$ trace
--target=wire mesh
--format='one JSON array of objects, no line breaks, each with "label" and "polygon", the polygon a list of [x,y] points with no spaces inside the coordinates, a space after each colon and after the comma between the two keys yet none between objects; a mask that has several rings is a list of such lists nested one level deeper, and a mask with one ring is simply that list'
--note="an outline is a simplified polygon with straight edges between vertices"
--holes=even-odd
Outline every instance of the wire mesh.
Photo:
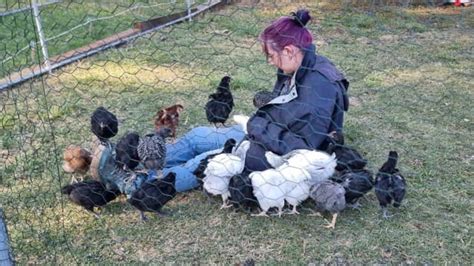
[{"label": "wire mesh", "polygon": [[[309,263],[470,262],[472,255],[470,232],[472,169],[472,124],[473,14],[468,2],[459,7],[444,1],[204,1],[121,0],[117,1],[7,1],[0,6],[0,111],[0,208],[4,209],[8,238],[0,234],[0,264],[11,263],[180,263]],[[335,99],[319,91],[311,104],[285,97],[293,92],[289,75],[284,90],[272,90],[277,79],[271,56],[263,54],[259,34],[273,21],[301,8],[309,9],[312,18],[307,27],[313,34],[316,54],[326,56],[350,82],[348,113],[337,103],[331,113],[320,113],[318,108]],[[326,120],[328,129],[337,128],[336,111],[344,112],[343,142],[334,134],[316,130]],[[33,4],[38,4],[44,39],[42,43],[34,21]],[[14,258],[6,259],[3,239],[8,239]],[[42,46],[47,50],[53,72],[47,72]],[[301,99],[305,87],[298,80],[294,87]],[[323,134],[325,146],[311,144]],[[316,211],[326,211],[323,218],[308,216]],[[247,123],[248,118],[260,117],[264,122]],[[270,169],[249,169],[250,162]],[[332,232],[322,226],[328,223],[336,226]],[[341,80],[334,86],[345,87]],[[257,132],[265,138],[256,140]]]}]

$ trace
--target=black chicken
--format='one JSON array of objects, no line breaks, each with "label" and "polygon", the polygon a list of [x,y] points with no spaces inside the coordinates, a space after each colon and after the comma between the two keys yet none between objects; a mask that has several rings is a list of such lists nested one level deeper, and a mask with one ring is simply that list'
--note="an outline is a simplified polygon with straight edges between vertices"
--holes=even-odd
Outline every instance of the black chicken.
[{"label": "black chicken", "polygon": [[91,130],[98,138],[102,143],[106,143],[108,139],[112,138],[117,134],[118,130],[118,121],[116,116],[103,107],[98,107],[93,113],[91,117]]},{"label": "black chicken", "polygon": [[228,189],[230,193],[231,197],[230,201],[235,208],[241,208],[246,211],[251,211],[252,208],[258,206],[258,202],[253,193],[253,189],[251,180],[249,177],[250,172],[247,170],[245,170],[240,174],[232,177],[229,183],[229,187]]},{"label": "black chicken", "polygon": [[118,142],[115,148],[116,154],[116,165],[124,170],[132,170],[137,167],[140,161],[138,154],[137,148],[139,143],[140,138],[138,134],[133,132],[122,137]]},{"label": "black chicken", "polygon": [[233,138],[227,140],[224,144],[224,148],[223,148],[222,152],[208,155],[207,157],[201,160],[198,166],[194,171],[193,173],[197,178],[200,187],[202,186],[203,182],[203,178],[205,177],[204,172],[209,162],[209,160],[213,158],[219,154],[227,153],[231,153],[233,148],[235,147],[236,143],[235,139],[231,139]]},{"label": "black chicken", "polygon": [[256,93],[253,99],[253,105],[257,108],[259,108],[265,105],[276,97],[279,96],[274,93],[269,91],[260,91]]},{"label": "black chicken", "polygon": [[228,76],[224,76],[221,81],[217,89],[216,93],[209,95],[209,100],[205,106],[207,119],[209,122],[215,125],[220,124],[224,125],[228,118],[234,106],[233,98],[232,94],[230,90],[230,84],[231,78]]},{"label": "black chicken", "polygon": [[343,171],[331,179],[339,183],[344,187],[345,191],[345,200],[347,205],[352,205],[355,209],[361,205],[358,202],[361,197],[362,197],[372,189],[374,184],[373,173],[368,170],[363,169],[361,170],[356,170],[352,171],[348,170]]},{"label": "black chicken", "polygon": [[402,200],[403,200],[406,193],[406,182],[405,178],[401,175],[399,171],[396,167],[398,159],[398,153],[395,151],[390,151],[387,161],[383,165],[379,170],[376,177],[375,188],[375,193],[382,209],[384,219],[389,217],[387,210],[387,206],[393,203],[394,208],[398,208],[401,204]]},{"label": "black chicken", "polygon": [[165,163],[166,157],[166,143],[165,139],[172,135],[172,129],[165,127],[162,128],[156,133],[149,134],[140,139],[137,149],[138,155],[140,159],[143,163],[145,167],[150,170],[159,170],[163,169]]},{"label": "black chicken", "polygon": [[162,179],[154,179],[143,183],[140,188],[133,192],[128,200],[129,203],[140,211],[140,219],[146,222],[147,218],[143,212],[153,212],[159,215],[165,215],[165,213],[161,211],[162,207],[169,201],[174,198],[176,194],[175,184],[176,174],[171,172]]},{"label": "black chicken", "polygon": [[329,154],[336,153],[337,162],[336,171],[350,170],[354,170],[363,169],[367,164],[367,160],[363,158],[363,157],[358,151],[353,148],[344,145],[344,135],[340,132],[333,132],[329,134],[330,138],[330,142],[326,151]]},{"label": "black chicken", "polygon": [[89,212],[93,214],[98,218],[101,216],[94,211],[94,207],[98,207],[105,206],[109,202],[115,199],[121,192],[117,189],[108,189],[104,183],[94,180],[88,180],[64,186],[61,190],[62,193],[68,195],[70,200],[74,203],[81,206]]}]

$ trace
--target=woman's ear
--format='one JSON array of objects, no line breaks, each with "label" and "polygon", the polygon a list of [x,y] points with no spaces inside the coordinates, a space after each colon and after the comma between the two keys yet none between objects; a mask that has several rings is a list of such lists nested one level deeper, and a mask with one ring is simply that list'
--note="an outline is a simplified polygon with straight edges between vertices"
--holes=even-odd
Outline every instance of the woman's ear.
[{"label": "woman's ear", "polygon": [[284,47],[283,51],[285,54],[286,55],[291,59],[295,56],[296,56],[297,50],[296,46],[292,45],[288,45]]}]

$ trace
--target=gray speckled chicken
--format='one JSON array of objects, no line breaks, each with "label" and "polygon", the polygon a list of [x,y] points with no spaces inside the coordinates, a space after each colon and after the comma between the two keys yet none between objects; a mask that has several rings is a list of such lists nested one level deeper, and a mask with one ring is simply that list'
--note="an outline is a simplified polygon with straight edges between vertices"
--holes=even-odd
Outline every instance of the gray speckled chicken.
[{"label": "gray speckled chicken", "polygon": [[[325,180],[325,181],[315,184],[312,188],[310,192],[310,196],[314,201],[316,205],[316,210],[319,212],[327,211],[332,214],[332,221],[325,227],[334,229],[335,227],[337,217],[339,212],[340,212],[346,207],[345,194],[345,190],[343,186],[333,181],[329,180]],[[320,215],[319,213],[316,215]]]},{"label": "gray speckled chicken", "polygon": [[265,105],[269,102],[273,100],[274,98],[278,96],[278,95],[270,91],[260,91],[256,93],[253,99],[253,103],[256,108],[260,108]]},{"label": "gray speckled chicken", "polygon": [[165,139],[171,136],[172,132],[170,128],[162,128],[156,133],[148,134],[141,138],[137,147],[138,156],[143,163],[146,169],[153,170],[159,170],[163,169],[165,163],[166,155],[166,144]]}]

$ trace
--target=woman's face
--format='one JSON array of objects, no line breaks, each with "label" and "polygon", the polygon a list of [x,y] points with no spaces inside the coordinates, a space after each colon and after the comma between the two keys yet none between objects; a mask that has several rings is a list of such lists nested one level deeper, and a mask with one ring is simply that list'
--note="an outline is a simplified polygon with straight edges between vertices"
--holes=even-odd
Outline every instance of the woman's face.
[{"label": "woman's face", "polygon": [[269,64],[283,70],[283,72],[288,74],[296,71],[301,63],[298,59],[297,52],[297,48],[292,45],[286,46],[283,50],[279,52],[273,49],[271,45],[267,45],[267,60]]}]

